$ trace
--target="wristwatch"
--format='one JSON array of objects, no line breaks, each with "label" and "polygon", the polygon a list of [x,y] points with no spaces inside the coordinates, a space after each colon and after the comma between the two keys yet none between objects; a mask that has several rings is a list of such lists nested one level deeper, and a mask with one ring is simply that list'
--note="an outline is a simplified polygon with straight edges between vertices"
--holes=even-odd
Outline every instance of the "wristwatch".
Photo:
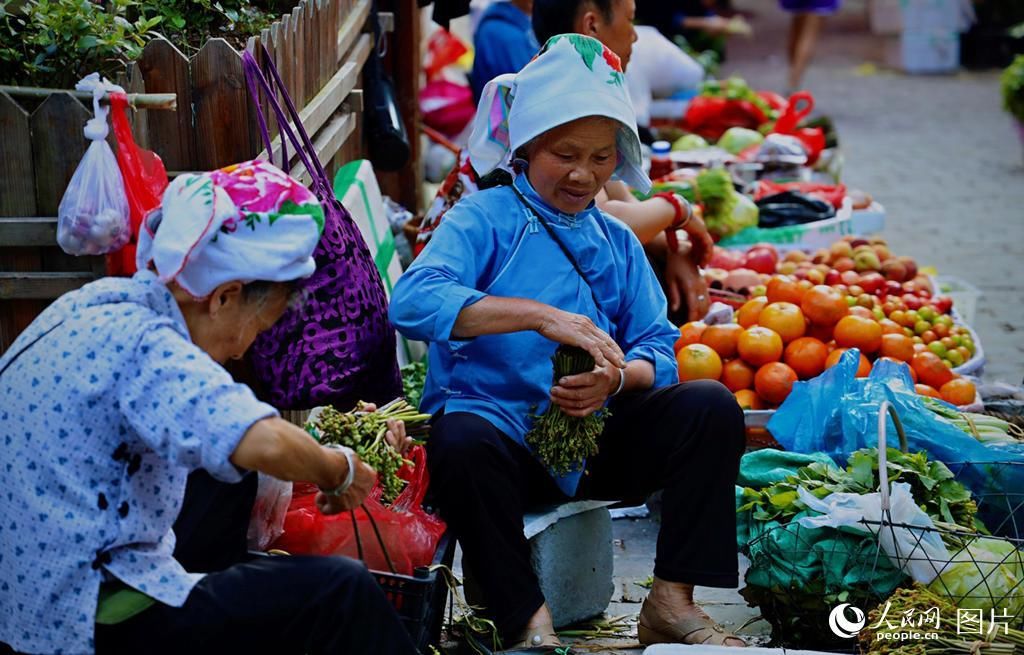
[{"label": "wristwatch", "polygon": [[355,474],[355,453],[351,448],[335,444],[329,444],[324,446],[325,448],[342,452],[347,460],[348,470],[345,480],[338,487],[331,489],[326,489],[319,487],[320,491],[329,496],[338,497],[344,494],[351,486],[354,480]]}]

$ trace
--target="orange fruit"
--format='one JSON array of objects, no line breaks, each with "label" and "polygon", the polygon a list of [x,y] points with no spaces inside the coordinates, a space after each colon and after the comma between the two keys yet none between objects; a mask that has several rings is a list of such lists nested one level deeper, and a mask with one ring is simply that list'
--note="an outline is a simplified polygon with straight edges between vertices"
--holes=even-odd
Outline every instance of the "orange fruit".
[{"label": "orange fruit", "polygon": [[852,315],[843,318],[836,324],[834,335],[836,342],[839,346],[849,348],[856,347],[864,354],[871,354],[880,348],[882,340],[882,326],[872,318],[868,318]]},{"label": "orange fruit", "polygon": [[878,322],[882,326],[883,334],[896,334],[903,335],[903,328],[897,323],[889,318],[885,318]]},{"label": "orange fruit", "polygon": [[734,323],[729,324],[717,325],[708,326],[703,332],[700,339],[700,343],[708,346],[715,350],[721,358],[726,359],[736,356],[739,335],[743,332],[743,328],[739,325]]},{"label": "orange fruit", "polygon": [[721,377],[721,382],[731,391],[735,392],[746,389],[752,388],[754,380],[755,370],[741,359],[733,359],[724,364]]},{"label": "orange fruit", "polygon": [[870,309],[857,305],[849,308],[849,314],[851,315],[874,320],[874,316]]},{"label": "orange fruit", "polygon": [[766,405],[762,399],[758,396],[756,392],[750,389],[742,389],[734,393],[740,407],[745,410],[757,410],[764,409]]},{"label": "orange fruit", "polygon": [[770,329],[779,334],[785,344],[804,335],[806,328],[806,323],[803,313],[798,305],[788,302],[774,302],[767,305],[762,311],[758,320],[759,325]]},{"label": "orange fruit", "polygon": [[711,348],[703,344],[690,344],[683,347],[676,356],[679,367],[679,375],[680,381],[686,381],[702,379],[718,380],[721,375],[723,366],[720,356]]},{"label": "orange fruit", "polygon": [[789,302],[799,305],[805,292],[798,284],[795,278],[785,275],[776,275],[771,277],[766,287],[766,295],[769,303],[782,302]]},{"label": "orange fruit", "polygon": [[825,369],[825,364],[829,353],[826,345],[818,339],[807,337],[802,337],[794,340],[785,347],[783,362],[794,370],[800,379],[806,379],[816,377]]},{"label": "orange fruit", "polygon": [[740,336],[738,342],[738,350],[740,357],[748,363],[756,367],[779,360],[783,353],[783,342],[780,336],[771,329],[759,326],[754,326],[744,331]]},{"label": "orange fruit", "polygon": [[675,348],[676,354],[683,347],[690,344],[699,343],[703,332],[706,328],[706,324],[702,321],[692,321],[684,324],[680,328],[680,335],[675,344]]},{"label": "orange fruit", "polygon": [[778,404],[782,403],[791,392],[793,384],[798,378],[797,373],[789,366],[780,362],[771,362],[759,368],[755,376],[755,387],[757,394],[769,403]]},{"label": "orange fruit", "polygon": [[975,401],[977,392],[974,384],[968,380],[961,378],[956,378],[946,383],[940,388],[939,392],[942,398],[953,405],[962,406],[971,404]]},{"label": "orange fruit", "polygon": [[944,364],[942,359],[928,349],[915,354],[911,361],[911,365],[915,370],[921,383],[939,389],[955,377],[948,367]]},{"label": "orange fruit", "polygon": [[939,399],[943,399],[941,395],[937,390],[930,386],[926,384],[915,384],[915,391],[920,395],[927,396]]},{"label": "orange fruit", "polygon": [[[869,360],[861,353],[860,356],[856,377],[861,378],[866,377],[870,374],[871,364]],[[828,356],[826,360],[825,367],[827,369],[837,364],[842,355],[849,349],[840,347],[834,349]]]},{"label": "orange fruit", "polygon": [[879,352],[880,356],[886,357],[905,362],[909,362],[913,358],[914,352],[914,343],[912,339],[902,334],[889,333],[882,335]]},{"label": "orange fruit", "polygon": [[737,323],[745,329],[757,324],[758,318],[762,310],[768,303],[768,299],[764,296],[759,296],[747,301],[738,311],[736,315]]},{"label": "orange fruit", "polygon": [[841,292],[827,285],[817,285],[808,290],[801,301],[801,308],[805,316],[814,324],[825,326],[832,326],[849,313],[849,308]]}]

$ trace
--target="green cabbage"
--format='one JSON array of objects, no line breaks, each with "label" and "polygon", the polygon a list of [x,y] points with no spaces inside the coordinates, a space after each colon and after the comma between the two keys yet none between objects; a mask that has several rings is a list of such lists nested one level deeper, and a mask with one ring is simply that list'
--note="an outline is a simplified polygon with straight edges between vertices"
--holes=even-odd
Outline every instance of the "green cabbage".
[{"label": "green cabbage", "polygon": [[672,151],[684,151],[705,148],[709,146],[708,142],[703,138],[696,134],[686,134],[675,141],[672,145]]},{"label": "green cabbage", "polygon": [[1006,615],[1012,617],[1024,611],[1024,554],[1011,543],[1003,540],[983,537],[972,541],[953,556],[949,565],[944,567],[937,578],[930,583],[929,590],[935,593],[950,597],[960,609],[982,609],[987,620],[992,609],[1000,617],[1005,610]]},{"label": "green cabbage", "polygon": [[755,145],[760,145],[764,140],[764,136],[758,131],[740,127],[731,127],[720,138],[717,145],[732,154],[737,155],[748,148]]}]

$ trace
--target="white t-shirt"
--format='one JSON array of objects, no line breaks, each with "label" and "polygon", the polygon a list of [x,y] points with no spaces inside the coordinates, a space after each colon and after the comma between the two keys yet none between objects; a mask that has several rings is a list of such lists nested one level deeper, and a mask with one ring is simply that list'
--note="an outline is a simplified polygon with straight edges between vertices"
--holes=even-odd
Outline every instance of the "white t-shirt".
[{"label": "white t-shirt", "polygon": [[704,71],[701,65],[685,53],[674,43],[661,34],[656,28],[648,26],[636,26],[638,39],[633,45],[632,55],[625,75],[629,92],[636,113],[638,125],[648,126],[650,122],[650,102],[657,97],[667,97],[682,90],[695,89],[704,78]]}]

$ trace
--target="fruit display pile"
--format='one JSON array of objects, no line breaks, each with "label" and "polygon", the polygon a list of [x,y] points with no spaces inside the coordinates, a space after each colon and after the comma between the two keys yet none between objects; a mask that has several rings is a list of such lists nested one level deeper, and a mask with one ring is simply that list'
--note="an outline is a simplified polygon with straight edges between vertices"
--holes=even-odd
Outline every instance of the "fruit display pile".
[{"label": "fruit display pile", "polygon": [[969,328],[954,321],[952,299],[933,295],[931,284],[911,258],[894,256],[883,239],[846,237],[815,253],[792,251],[781,257],[773,246],[761,243],[744,253],[717,249],[706,275],[711,286],[742,293],[749,298],[738,307],[732,323],[715,326],[693,321],[682,326],[675,348],[681,380],[717,379],[727,386],[745,409],[767,409],[784,402],[795,381],[813,378],[837,362],[846,349],[856,348],[860,353],[859,377],[866,377],[877,360],[888,359],[906,363],[919,393],[962,406],[975,402],[975,385],[952,370],[974,357],[977,348]]}]

